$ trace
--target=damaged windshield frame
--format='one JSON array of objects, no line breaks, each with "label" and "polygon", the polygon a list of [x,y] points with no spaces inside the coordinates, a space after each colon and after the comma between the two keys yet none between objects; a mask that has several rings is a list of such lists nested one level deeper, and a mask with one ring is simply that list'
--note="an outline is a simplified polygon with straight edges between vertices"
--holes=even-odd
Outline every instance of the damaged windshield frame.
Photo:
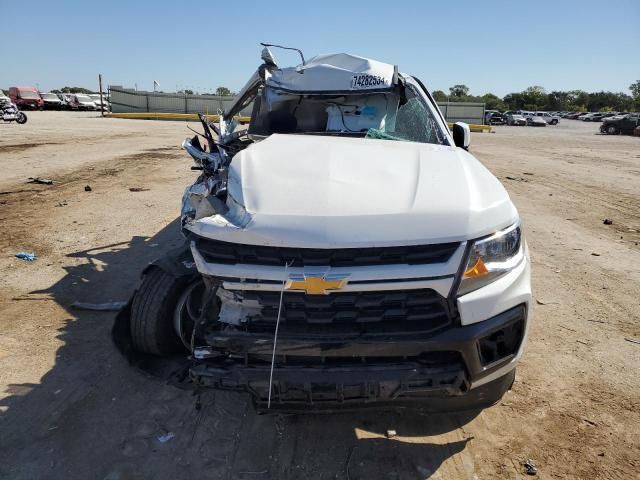
[{"label": "damaged windshield frame", "polygon": [[[263,83],[255,88],[250,94],[245,96],[245,101],[251,99],[254,103],[250,124],[247,132],[252,139],[259,140],[267,137],[274,133],[337,136],[380,139],[396,141],[407,141],[443,145],[450,145],[445,124],[427,94],[423,93],[421,85],[410,78],[405,78],[403,83],[393,90],[387,91],[312,93],[283,91]],[[316,129],[302,130],[298,128],[298,118],[291,118],[306,98],[307,106],[313,102],[323,103],[328,111],[333,105],[333,118],[328,114],[319,124],[325,123],[325,129]],[[363,128],[349,128],[349,122],[366,110],[370,98],[378,97],[384,95],[385,103],[384,112],[379,117],[381,129],[373,125]],[[288,116],[279,128],[272,128],[266,125],[266,115],[272,114],[271,105],[264,109],[261,105],[263,101],[267,104],[279,95],[292,97],[281,102],[290,102],[294,110],[285,112]],[[425,116],[405,123],[405,125],[413,124],[412,132],[396,135],[395,129],[386,130],[385,120],[389,119],[394,128],[399,113],[420,114]],[[396,96],[397,107],[388,108],[392,96]],[[364,103],[354,104],[359,97],[368,97]],[[403,110],[413,99],[415,108]],[[348,112],[344,107],[356,108],[356,112]],[[343,128],[335,128],[336,117]],[[375,106],[370,111],[375,112]],[[345,115],[351,119],[346,120]]]}]

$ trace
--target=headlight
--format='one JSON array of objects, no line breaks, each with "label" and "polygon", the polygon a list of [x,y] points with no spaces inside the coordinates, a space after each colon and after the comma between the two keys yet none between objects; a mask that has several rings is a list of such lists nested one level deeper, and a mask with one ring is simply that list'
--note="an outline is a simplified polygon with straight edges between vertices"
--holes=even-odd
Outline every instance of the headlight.
[{"label": "headlight", "polygon": [[457,294],[460,296],[487,285],[519,265],[524,258],[524,248],[522,240],[520,220],[517,223],[488,237],[473,241],[469,253],[467,262]]}]

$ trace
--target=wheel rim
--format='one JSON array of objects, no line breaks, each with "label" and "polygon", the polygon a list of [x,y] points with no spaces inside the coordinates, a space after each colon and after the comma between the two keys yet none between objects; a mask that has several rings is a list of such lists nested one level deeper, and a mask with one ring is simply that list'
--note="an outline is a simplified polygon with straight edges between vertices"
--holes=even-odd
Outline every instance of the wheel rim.
[{"label": "wheel rim", "polygon": [[611,134],[615,134],[616,130],[614,126],[609,126],[607,129],[608,133]]},{"label": "wheel rim", "polygon": [[176,333],[180,338],[184,346],[189,349],[191,348],[191,337],[194,326],[201,313],[202,307],[201,303],[204,290],[204,283],[199,279],[187,286],[179,298],[174,311],[174,328]]}]

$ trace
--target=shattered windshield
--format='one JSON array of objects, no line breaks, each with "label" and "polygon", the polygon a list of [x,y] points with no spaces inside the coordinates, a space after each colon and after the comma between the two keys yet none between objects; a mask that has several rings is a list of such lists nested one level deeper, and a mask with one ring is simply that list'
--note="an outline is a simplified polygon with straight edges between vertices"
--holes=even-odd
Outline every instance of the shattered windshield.
[{"label": "shattered windshield", "polygon": [[25,99],[38,99],[41,97],[35,91],[25,90],[20,90],[19,93],[19,97]]},{"label": "shattered windshield", "polygon": [[275,133],[284,134],[306,134],[344,136],[438,144],[446,143],[444,134],[433,114],[421,97],[410,88],[401,88],[392,91],[345,94],[297,94],[281,91],[274,88],[264,87],[255,100],[249,134],[259,136],[267,136]]},{"label": "shattered windshield", "polygon": [[433,116],[420,99],[416,97],[409,100],[403,105],[399,107],[390,120],[380,129],[372,128],[367,131],[366,138],[410,141],[424,143],[442,143],[441,133],[437,125]]}]

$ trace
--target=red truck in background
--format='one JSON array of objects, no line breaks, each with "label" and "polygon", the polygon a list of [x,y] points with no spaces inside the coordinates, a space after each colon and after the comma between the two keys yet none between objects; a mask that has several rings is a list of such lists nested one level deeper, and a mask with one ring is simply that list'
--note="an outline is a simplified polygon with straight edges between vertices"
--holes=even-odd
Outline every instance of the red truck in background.
[{"label": "red truck in background", "polygon": [[9,90],[9,96],[12,102],[21,109],[25,109],[29,108],[34,109],[42,109],[44,106],[44,102],[38,91],[35,87],[11,87]]}]

